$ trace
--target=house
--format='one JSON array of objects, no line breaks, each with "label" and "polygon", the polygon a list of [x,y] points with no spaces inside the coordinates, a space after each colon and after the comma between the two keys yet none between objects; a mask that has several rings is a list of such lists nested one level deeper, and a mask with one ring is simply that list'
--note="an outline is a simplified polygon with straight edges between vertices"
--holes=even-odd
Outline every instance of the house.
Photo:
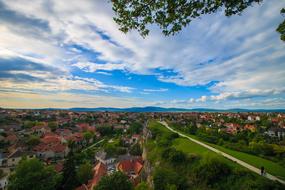
[{"label": "house", "polygon": [[35,126],[31,128],[32,132],[40,136],[47,134],[45,133],[50,133],[51,131],[51,129],[45,125],[43,126]]},{"label": "house", "polygon": [[34,148],[33,150],[36,151],[37,158],[38,157],[42,159],[59,158],[63,158],[68,154],[69,150],[68,146],[66,144],[56,143],[44,144],[46,143],[41,143],[35,147]]},{"label": "house", "polygon": [[101,162],[99,162],[94,168],[94,173],[93,180],[92,178],[90,185],[89,183],[89,188],[91,185],[91,188],[89,189],[93,190],[94,188],[98,183],[103,176],[107,175],[107,166]]},{"label": "house", "polygon": [[0,190],[2,190],[7,189],[8,183],[8,176],[5,176],[1,177],[0,175]]},{"label": "house", "polygon": [[93,178],[90,180],[89,181],[87,185],[85,184],[81,185],[80,187],[76,188],[76,190],[93,190],[94,188],[98,183],[103,176],[107,175],[107,167],[104,163],[100,162],[99,161],[93,169],[94,175],[93,173]]},{"label": "house", "polygon": [[65,140],[73,142],[76,146],[81,147],[83,145],[84,141],[83,135],[80,133],[75,133],[71,135],[65,138],[67,139]]},{"label": "house", "polygon": [[6,142],[10,144],[14,144],[18,141],[18,137],[14,134],[12,134],[8,135],[5,139],[5,143]]},{"label": "house", "polygon": [[13,167],[17,165],[18,165],[18,164],[22,158],[22,157],[26,156],[29,160],[31,158],[35,158],[35,154],[33,152],[23,151],[20,149],[16,149],[16,151],[15,151],[7,157],[6,164],[9,167]]},{"label": "house", "polygon": [[227,127],[226,128],[225,131],[230,134],[236,134],[239,130],[240,132],[240,125],[235,123],[226,123],[223,125]]},{"label": "house", "polygon": [[64,166],[63,162],[60,162],[56,163],[56,165],[54,167],[57,173],[58,172],[59,173],[63,171]]},{"label": "house", "polygon": [[139,142],[140,138],[140,135],[136,134],[134,134],[133,136],[132,134],[131,143],[131,144],[135,144]]},{"label": "house", "polygon": [[131,182],[135,185],[137,185],[140,181],[140,175],[143,168],[143,163],[142,159],[138,158],[136,159],[129,159],[120,161],[117,165],[117,170],[123,173],[128,176]]},{"label": "house", "polygon": [[256,128],[255,125],[250,124],[246,124],[244,127],[244,130],[247,130],[252,132],[256,132]]},{"label": "house", "polygon": [[44,159],[55,158],[63,158],[68,154],[69,150],[69,149],[64,138],[60,136],[53,134],[48,134],[50,135],[46,135],[41,139],[41,143],[34,147],[34,149],[33,149],[36,153],[37,157]]},{"label": "house", "polygon": [[97,161],[104,163],[102,164],[108,165],[114,163],[116,159],[114,158],[108,157],[106,152],[104,151],[100,151],[98,152],[97,152],[95,156],[96,160],[99,160]]},{"label": "house", "polygon": [[264,133],[270,136],[271,137],[276,137],[280,139],[285,137],[285,129],[283,128],[271,127],[273,128],[271,128],[267,131]]}]

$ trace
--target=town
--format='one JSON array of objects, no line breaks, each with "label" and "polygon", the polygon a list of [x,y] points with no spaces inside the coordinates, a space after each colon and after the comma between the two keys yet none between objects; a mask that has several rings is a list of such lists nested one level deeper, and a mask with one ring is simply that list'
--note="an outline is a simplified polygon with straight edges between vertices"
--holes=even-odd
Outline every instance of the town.
[{"label": "town", "polygon": [[15,180],[20,165],[26,161],[32,160],[40,163],[44,167],[48,167],[54,170],[53,178],[57,177],[59,179],[50,180],[57,189],[70,189],[85,190],[94,189],[103,177],[122,174],[127,177],[129,184],[134,187],[155,186],[154,182],[149,182],[149,163],[145,148],[149,130],[147,130],[148,121],[166,121],[174,128],[187,134],[194,135],[205,142],[216,144],[222,147],[259,156],[277,163],[285,168],[285,113],[233,113],[223,112],[219,113],[213,112],[155,112],[143,113],[121,112],[76,112],[65,110],[26,110],[0,109],[0,116],[0,189],[7,189]]}]

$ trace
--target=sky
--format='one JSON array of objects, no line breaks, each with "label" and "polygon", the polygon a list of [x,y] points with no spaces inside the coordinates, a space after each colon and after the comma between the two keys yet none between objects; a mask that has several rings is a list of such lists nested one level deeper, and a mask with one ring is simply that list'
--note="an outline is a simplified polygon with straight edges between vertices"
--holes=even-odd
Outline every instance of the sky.
[{"label": "sky", "polygon": [[285,1],[275,0],[266,1],[248,8],[240,15],[225,17],[221,11],[211,15],[206,15],[194,20],[181,32],[174,36],[165,37],[157,26],[150,26],[150,33],[146,38],[142,38],[136,30],[125,34],[118,30],[118,26],[113,20],[114,14],[111,3],[107,1],[49,0],[0,0],[0,107],[11,108],[61,108],[84,107],[115,107],[152,106],[186,108],[207,108],[226,109],[233,108],[264,109],[285,108],[285,43],[280,40],[280,36],[275,30],[284,18],[280,14],[280,9],[285,6]]}]

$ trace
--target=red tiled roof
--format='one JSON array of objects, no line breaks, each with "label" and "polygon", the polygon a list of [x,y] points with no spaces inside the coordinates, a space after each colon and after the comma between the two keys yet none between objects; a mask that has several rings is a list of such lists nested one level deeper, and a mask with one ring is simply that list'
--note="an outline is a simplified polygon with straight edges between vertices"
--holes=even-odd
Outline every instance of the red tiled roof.
[{"label": "red tiled roof", "polygon": [[34,146],[34,151],[40,152],[51,151],[55,152],[56,153],[64,152],[67,146],[59,143],[51,144],[40,143],[40,144],[35,147]]},{"label": "red tiled roof", "polygon": [[57,143],[61,142],[61,137],[57,135],[48,135],[44,136],[41,140],[42,142],[47,144],[52,143]]},{"label": "red tiled roof", "polygon": [[89,189],[93,189],[98,183],[103,176],[107,175],[107,166],[104,164],[100,162],[94,167],[93,171],[94,169],[94,175],[92,180],[90,180],[88,186],[91,188]]},{"label": "red tiled roof", "polygon": [[137,159],[133,160],[124,160],[118,163],[117,167],[118,169],[119,170],[124,173],[128,174],[132,172],[133,172],[137,175],[139,174],[143,167],[143,164],[141,160],[140,159]]},{"label": "red tiled roof", "polygon": [[88,187],[84,184],[80,186],[75,189],[76,190],[88,190]]},{"label": "red tiled roof", "polygon": [[16,135],[14,134],[10,134],[12,135],[8,135],[5,139],[7,141],[12,142],[16,142],[18,139]]},{"label": "red tiled roof", "polygon": [[55,169],[57,172],[61,172],[63,169],[63,163],[60,162],[55,165]]}]

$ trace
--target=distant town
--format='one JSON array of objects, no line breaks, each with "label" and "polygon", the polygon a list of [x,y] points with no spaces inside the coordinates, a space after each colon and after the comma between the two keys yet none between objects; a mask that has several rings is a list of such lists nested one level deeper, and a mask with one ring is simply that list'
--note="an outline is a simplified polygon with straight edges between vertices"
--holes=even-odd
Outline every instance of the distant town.
[{"label": "distant town", "polygon": [[[190,137],[196,138],[223,151],[231,150],[269,161],[263,163],[256,159],[256,165],[250,161],[248,163],[258,168],[265,167],[265,171],[280,179],[285,179],[285,113],[244,112],[240,113],[220,112],[88,112],[78,112],[66,110],[32,110],[0,109],[0,189],[13,189],[13,183],[19,183],[17,174],[24,166],[23,162],[27,164],[32,160],[40,163],[43,168],[51,168],[57,178],[51,186],[55,189],[65,189],[90,190],[103,185],[104,179],[108,176],[123,174],[122,179],[127,178],[127,182],[132,188],[141,189],[177,189],[190,189],[191,183],[207,187],[206,189],[215,189],[214,182],[203,182],[195,181],[192,175],[196,168],[191,175],[186,172],[182,181],[169,179],[171,176],[165,177],[159,176],[159,168],[174,171],[174,176],[176,170],[185,171],[178,165],[189,159],[195,160],[202,159],[201,154],[186,144],[186,140],[174,133],[164,138],[163,133],[171,133],[158,122],[166,121],[170,127]],[[270,180],[254,174],[245,174],[254,180],[261,178],[264,183]],[[269,182],[275,189],[284,188],[283,184],[276,181],[277,184]],[[227,171],[229,175],[237,175],[232,168],[233,172]],[[217,177],[216,182],[227,184]],[[174,157],[168,155],[173,151]],[[170,163],[180,162],[174,166]],[[163,151],[159,147],[166,149],[168,151]],[[277,164],[271,167],[270,163]],[[26,176],[30,175],[27,170]],[[243,159],[236,155],[238,159]],[[164,179],[167,183],[163,184]],[[263,182],[258,184],[262,186]]]}]

